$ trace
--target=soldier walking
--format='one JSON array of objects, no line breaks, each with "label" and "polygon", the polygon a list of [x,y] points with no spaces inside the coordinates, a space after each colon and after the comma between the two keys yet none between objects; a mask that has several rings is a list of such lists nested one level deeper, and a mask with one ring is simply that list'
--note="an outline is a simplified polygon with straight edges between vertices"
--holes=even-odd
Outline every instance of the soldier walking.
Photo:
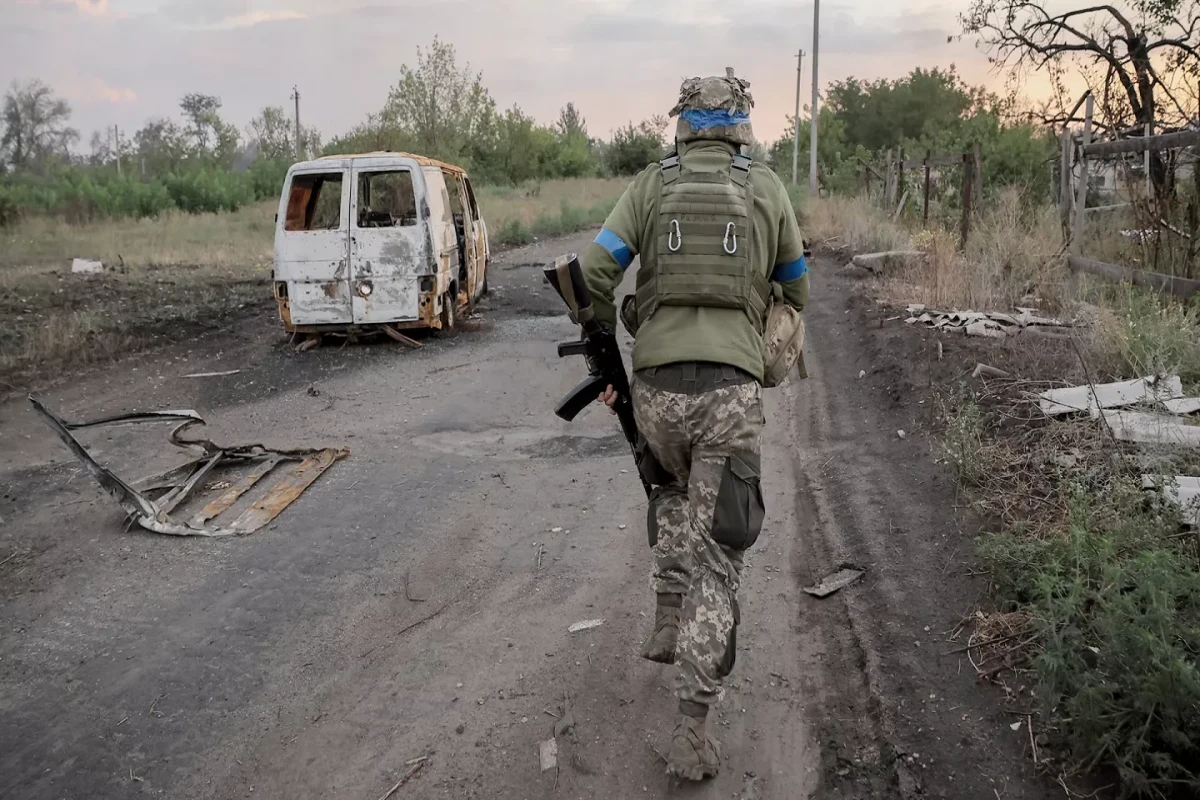
[{"label": "soldier walking", "polygon": [[[747,83],[728,69],[726,76],[685,80],[672,116],[677,116],[676,152],[643,170],[626,190],[582,261],[597,318],[608,327],[616,324],[615,288],[636,256],[640,259],[635,293],[626,298],[619,315],[635,339],[631,388],[635,417],[652,455],[668,474],[649,501],[648,532],[655,559],[650,583],[656,595],[655,625],[641,652],[644,659],[678,666],[676,686],[680,714],[667,759],[669,774],[694,781],[717,775],[721,752],[706,721],[735,662],[737,628],[741,620],[737,597],[745,552],[757,541],[765,514],[761,489],[762,390],[781,381],[799,353],[804,328],[798,314],[808,301],[809,281],[802,237],[786,189],[776,174],[741,151],[754,141],[749,116],[753,103]],[[776,305],[792,315],[793,327],[781,334],[770,329]],[[611,407],[617,398],[611,387],[598,399]],[[785,344],[781,364],[769,342]]]}]

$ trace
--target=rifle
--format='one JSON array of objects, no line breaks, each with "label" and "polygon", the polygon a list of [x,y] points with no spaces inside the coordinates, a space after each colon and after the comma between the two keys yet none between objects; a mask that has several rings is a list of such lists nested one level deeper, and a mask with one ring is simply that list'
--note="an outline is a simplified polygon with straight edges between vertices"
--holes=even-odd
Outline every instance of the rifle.
[{"label": "rifle", "polygon": [[613,408],[632,451],[639,476],[648,497],[652,494],[652,484],[666,484],[672,479],[656,461],[639,431],[634,417],[629,383],[615,333],[605,329],[595,317],[591,297],[576,254],[567,254],[556,259],[554,263],[543,270],[547,280],[567,306],[571,320],[582,327],[581,341],[558,343],[557,350],[559,357],[584,355],[590,374],[559,402],[554,414],[570,422],[585,408],[596,401],[609,385],[618,394]]}]

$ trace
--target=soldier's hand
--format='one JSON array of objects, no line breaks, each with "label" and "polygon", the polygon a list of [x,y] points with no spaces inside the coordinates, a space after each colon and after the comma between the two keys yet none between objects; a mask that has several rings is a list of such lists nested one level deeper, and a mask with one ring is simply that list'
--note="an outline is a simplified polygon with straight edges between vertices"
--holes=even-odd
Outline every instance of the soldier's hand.
[{"label": "soldier's hand", "polygon": [[605,391],[600,394],[597,401],[603,403],[608,407],[610,414],[616,414],[614,407],[618,396],[612,386],[608,385]]}]

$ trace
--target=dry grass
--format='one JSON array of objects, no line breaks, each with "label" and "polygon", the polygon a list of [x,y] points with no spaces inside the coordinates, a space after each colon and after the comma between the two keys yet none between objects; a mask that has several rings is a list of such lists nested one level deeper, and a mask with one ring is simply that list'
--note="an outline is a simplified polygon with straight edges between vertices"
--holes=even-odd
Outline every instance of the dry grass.
[{"label": "dry grass", "polygon": [[129,269],[182,266],[241,271],[243,275],[266,274],[272,260],[275,201],[247,207],[233,213],[195,215],[172,211],[156,219],[103,221],[86,225],[71,225],[59,219],[29,218],[8,229],[0,229],[0,280],[5,280],[5,273],[12,267],[45,266],[68,268],[74,257],[97,259],[107,264],[123,264]]},{"label": "dry grass", "polygon": [[856,253],[876,252],[887,250],[908,249],[912,247],[912,235],[900,225],[891,221],[884,213],[863,198],[834,197],[808,202],[799,211],[799,221],[805,237],[816,246],[847,247]]},{"label": "dry grass", "polygon": [[575,208],[588,209],[598,205],[615,202],[631,182],[627,178],[588,178],[580,179],[544,181],[519,187],[486,187],[479,190],[478,200],[492,236],[515,220],[526,227],[532,227],[539,218],[558,214],[564,204]]}]

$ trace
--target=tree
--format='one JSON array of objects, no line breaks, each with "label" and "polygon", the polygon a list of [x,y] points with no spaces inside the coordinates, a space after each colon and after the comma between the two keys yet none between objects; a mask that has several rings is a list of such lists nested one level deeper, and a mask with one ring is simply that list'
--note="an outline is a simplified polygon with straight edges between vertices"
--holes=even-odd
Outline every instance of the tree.
[{"label": "tree", "polygon": [[134,134],[133,144],[140,166],[150,175],[164,175],[177,169],[187,157],[188,147],[186,136],[176,123],[165,118],[149,119],[144,126]]},{"label": "tree", "polygon": [[615,131],[612,141],[605,151],[606,165],[611,174],[621,176],[636,174],[652,163],[663,157],[664,145],[663,134],[665,126],[664,117],[655,117],[641,123],[636,127],[631,123]]},{"label": "tree", "polygon": [[222,102],[218,97],[196,93],[190,93],[182,98],[180,105],[187,123],[185,132],[190,138],[193,152],[196,156],[212,158],[223,164],[230,162],[236,151],[239,139],[238,131],[234,126],[226,123],[220,117],[219,112]]},{"label": "tree", "polygon": [[39,165],[52,157],[69,158],[69,146],[79,139],[78,131],[68,126],[72,110],[66,101],[55,96],[53,90],[41,81],[35,79],[23,85],[14,82],[6,95],[3,110],[4,133],[0,140],[0,150],[16,170],[25,169]]},{"label": "tree", "polygon": [[938,130],[951,126],[985,104],[987,99],[984,90],[967,86],[952,67],[948,70],[925,70],[918,68],[903,78],[893,81],[881,80],[866,82],[853,78],[831,84],[825,108],[831,110],[844,126],[846,142],[853,146],[860,145],[873,152],[892,147],[898,147],[906,139],[919,138],[926,130]]},{"label": "tree", "polygon": [[572,103],[569,103],[562,109],[555,127],[560,136],[568,140],[574,137],[580,137],[586,140],[587,134],[586,121]]},{"label": "tree", "polygon": [[[1051,13],[1040,0],[973,0],[968,13],[960,17],[964,33],[974,35],[988,51],[992,64],[1009,74],[1014,90],[1031,71],[1048,71],[1057,94],[1041,115],[1047,124],[1065,124],[1081,121],[1078,111],[1067,111],[1074,101],[1066,95],[1066,78],[1072,74],[1082,77],[1099,102],[1099,118],[1093,124],[1110,134],[1140,133],[1147,124],[1164,127],[1184,124],[1192,118],[1183,102],[1200,75],[1200,52],[1197,48],[1197,26],[1200,22],[1199,0],[1131,0],[1113,5],[1092,5]],[[1160,154],[1151,153],[1152,178],[1160,199],[1169,192],[1167,171]]]},{"label": "tree", "polygon": [[[289,118],[283,108],[276,106],[267,106],[249,124],[247,128],[249,142],[257,147],[259,157],[269,159],[293,159],[298,151],[295,145],[295,127],[293,118]],[[320,134],[315,128],[301,125],[301,132],[304,153],[317,153],[321,150]]]},{"label": "tree", "polygon": [[416,69],[402,64],[400,80],[390,93],[382,115],[385,125],[395,127],[408,134],[419,154],[450,160],[458,160],[471,151],[478,138],[487,134],[495,113],[495,103],[482,82],[482,73],[470,74],[469,65],[459,69],[454,47],[435,38],[429,50],[425,53],[419,48]]}]

